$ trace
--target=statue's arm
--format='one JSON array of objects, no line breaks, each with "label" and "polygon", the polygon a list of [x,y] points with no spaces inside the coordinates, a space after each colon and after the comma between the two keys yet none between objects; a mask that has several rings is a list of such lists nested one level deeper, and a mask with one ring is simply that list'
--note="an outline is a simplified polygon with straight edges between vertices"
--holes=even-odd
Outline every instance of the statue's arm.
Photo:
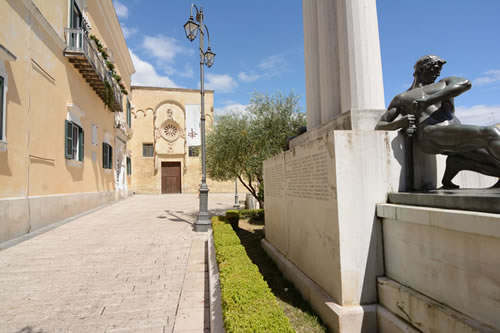
[{"label": "statue's arm", "polygon": [[422,98],[417,100],[418,103],[424,107],[426,107],[442,101],[451,99],[458,96],[471,88],[472,85],[470,81],[467,79],[459,77],[449,77],[441,80],[441,82],[445,82],[445,86],[444,88],[432,93],[428,93]]},{"label": "statue's arm", "polygon": [[415,116],[411,114],[404,115],[404,116],[397,119],[400,114],[399,108],[391,103],[388,110],[383,114],[381,118],[374,129],[379,130],[397,130],[408,127],[410,122],[415,120]]}]

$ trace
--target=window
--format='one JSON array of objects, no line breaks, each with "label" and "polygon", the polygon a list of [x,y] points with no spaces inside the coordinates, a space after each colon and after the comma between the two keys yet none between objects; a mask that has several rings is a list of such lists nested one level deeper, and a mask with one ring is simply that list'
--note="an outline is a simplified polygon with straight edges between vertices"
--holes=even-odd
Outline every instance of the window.
[{"label": "window", "polygon": [[132,173],[131,164],[131,160],[128,156],[126,160],[127,170],[127,175],[131,175]]},{"label": "window", "polygon": [[127,97],[126,109],[127,111],[127,123],[129,127],[130,129],[131,127],[131,120],[132,122],[131,113],[131,105]]},{"label": "window", "polygon": [[103,142],[103,168],[106,169],[112,169],[112,146],[107,143]]},{"label": "window", "polygon": [[83,161],[84,157],[84,132],[82,128],[76,124],[70,121],[65,120],[65,155],[66,159],[69,159]]},{"label": "window", "polygon": [[153,144],[143,144],[143,157],[153,157]]},{"label": "window", "polygon": [[83,16],[81,11],[76,1],[74,0],[70,0],[71,4],[70,25],[71,28],[76,29],[81,29],[82,27]]},{"label": "window", "polygon": [[196,157],[200,155],[200,146],[189,146],[189,156],[192,157]]},{"label": "window", "polygon": [[4,112],[5,114],[4,105],[4,77],[2,76],[0,76],[0,140],[3,140],[4,138]]}]

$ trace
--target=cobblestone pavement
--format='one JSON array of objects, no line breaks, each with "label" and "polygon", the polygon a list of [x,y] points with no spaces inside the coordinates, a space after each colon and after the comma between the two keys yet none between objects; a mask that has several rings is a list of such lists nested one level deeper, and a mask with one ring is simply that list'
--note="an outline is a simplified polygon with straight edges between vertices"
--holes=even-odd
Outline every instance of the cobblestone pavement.
[{"label": "cobblestone pavement", "polygon": [[[57,228],[6,249],[0,252],[0,332],[44,333],[49,332],[207,332],[209,327],[206,233],[196,233],[191,230],[198,206],[197,194],[169,195],[137,195],[74,220]],[[209,194],[209,209],[222,212],[233,205],[233,194]]]}]

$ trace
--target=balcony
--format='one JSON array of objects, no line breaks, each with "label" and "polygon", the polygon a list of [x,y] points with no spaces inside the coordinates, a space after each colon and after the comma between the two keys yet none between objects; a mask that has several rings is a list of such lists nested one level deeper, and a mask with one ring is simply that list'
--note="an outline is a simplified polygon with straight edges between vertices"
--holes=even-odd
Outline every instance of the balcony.
[{"label": "balcony", "polygon": [[108,69],[104,60],[93,43],[82,29],[65,29],[66,47],[64,54],[74,66],[78,70],[104,103],[110,107],[111,111],[123,111],[122,106],[122,94],[119,86]]}]

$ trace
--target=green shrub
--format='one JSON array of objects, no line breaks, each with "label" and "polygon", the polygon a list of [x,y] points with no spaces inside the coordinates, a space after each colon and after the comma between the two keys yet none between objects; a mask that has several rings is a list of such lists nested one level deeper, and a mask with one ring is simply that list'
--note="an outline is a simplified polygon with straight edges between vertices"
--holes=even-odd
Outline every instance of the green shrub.
[{"label": "green shrub", "polygon": [[219,217],[212,218],[214,241],[217,261],[219,268],[219,276],[221,287],[221,297],[225,329],[227,333],[238,332],[294,332],[287,317],[285,316],[276,299],[260,273],[258,267],[252,263],[233,228]]},{"label": "green shrub", "polygon": [[251,222],[264,221],[265,218],[264,209],[244,209],[240,211],[240,217],[248,219]]},{"label": "green shrub", "polygon": [[226,219],[231,225],[235,230],[238,229],[238,224],[240,216],[240,211],[238,210],[227,210],[226,213]]}]

